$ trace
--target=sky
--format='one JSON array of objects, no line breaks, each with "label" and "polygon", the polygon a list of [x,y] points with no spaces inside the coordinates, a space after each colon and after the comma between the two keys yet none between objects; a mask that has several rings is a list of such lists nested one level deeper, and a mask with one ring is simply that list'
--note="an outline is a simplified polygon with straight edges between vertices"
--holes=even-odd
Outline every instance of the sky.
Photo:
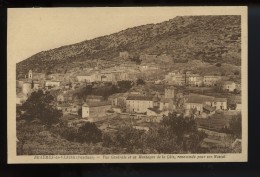
[{"label": "sky", "polygon": [[[121,8],[123,7],[115,8],[88,8],[42,8],[8,9],[8,60],[11,60],[17,63],[39,52],[91,39],[101,36],[111,34],[131,27],[154,23],[159,23],[173,18],[179,15],[195,15],[216,13],[214,9],[210,10],[208,9],[204,12],[199,9],[182,8],[164,7],[149,7]],[[223,13],[223,10],[218,13]]]}]

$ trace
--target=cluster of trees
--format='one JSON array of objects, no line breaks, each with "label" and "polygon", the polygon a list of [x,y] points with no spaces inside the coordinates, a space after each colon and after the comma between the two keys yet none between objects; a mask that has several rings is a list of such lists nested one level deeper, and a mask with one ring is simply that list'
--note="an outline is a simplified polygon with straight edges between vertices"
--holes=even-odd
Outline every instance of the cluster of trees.
[{"label": "cluster of trees", "polygon": [[229,122],[229,126],[223,129],[222,131],[226,133],[231,134],[234,138],[238,138],[241,139],[242,137],[242,118],[240,113],[239,115],[237,115],[233,116]]},{"label": "cluster of trees", "polygon": [[62,115],[62,111],[58,110],[53,106],[54,98],[51,94],[47,92],[45,94],[42,90],[38,90],[40,91],[32,92],[30,96],[22,106],[20,107],[19,111],[24,113],[20,115],[22,120],[23,119],[27,121],[39,120],[42,124],[49,126],[51,125],[59,122],[59,119]]},{"label": "cluster of trees", "polygon": [[133,55],[135,56],[131,56],[130,59],[131,61],[137,63],[135,64],[140,65],[142,61],[143,60],[141,60],[139,55]]},{"label": "cluster of trees", "polygon": [[92,95],[103,96],[105,100],[106,99],[111,95],[117,93],[124,93],[128,91],[133,85],[132,81],[118,81],[116,85],[108,84],[101,86],[95,86],[94,88],[94,84],[91,85],[87,84],[84,89],[83,92],[77,94],[78,97],[86,99],[86,98],[88,95]]},{"label": "cluster of trees", "polygon": [[185,118],[181,116],[177,116],[177,114],[173,113],[163,119],[158,128],[152,128],[148,133],[142,130],[135,129],[130,126],[122,127],[112,136],[107,134],[103,135],[103,145],[106,146],[111,147],[126,148],[128,153],[186,153],[201,152],[200,144],[207,134],[197,131],[195,124],[194,118]]},{"label": "cluster of trees", "polygon": [[62,137],[72,142],[87,143],[97,143],[102,141],[102,131],[98,129],[96,125],[93,123],[87,122],[78,128],[70,127],[65,126],[67,125],[62,125],[54,130],[53,131],[53,132],[58,134]]}]

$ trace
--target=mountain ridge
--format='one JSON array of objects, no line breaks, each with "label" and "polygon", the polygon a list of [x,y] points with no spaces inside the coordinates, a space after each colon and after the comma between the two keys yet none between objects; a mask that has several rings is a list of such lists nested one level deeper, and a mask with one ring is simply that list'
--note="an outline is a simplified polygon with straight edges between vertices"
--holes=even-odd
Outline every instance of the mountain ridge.
[{"label": "mountain ridge", "polygon": [[116,59],[120,51],[127,51],[131,54],[135,54],[139,55],[144,54],[152,54],[157,55],[166,54],[172,57],[173,62],[179,62],[189,60],[197,59],[208,62],[222,62],[231,63],[236,65],[240,65],[241,57],[241,21],[240,16],[233,15],[229,16],[222,15],[220,16],[178,16],[172,19],[160,23],[143,25],[130,28],[108,35],[101,36],[93,39],[87,40],[73,44],[63,46],[45,51],[40,52],[18,63],[17,64],[17,73],[23,73],[31,69],[40,72],[57,71],[57,69],[66,67],[70,69],[73,62],[86,62],[86,63],[97,60],[106,61],[112,61]]}]

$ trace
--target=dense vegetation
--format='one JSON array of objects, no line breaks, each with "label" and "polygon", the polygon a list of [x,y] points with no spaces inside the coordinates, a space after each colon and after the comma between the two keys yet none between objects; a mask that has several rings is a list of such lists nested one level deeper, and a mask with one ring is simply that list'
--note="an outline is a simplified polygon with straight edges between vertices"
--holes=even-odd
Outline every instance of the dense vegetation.
[{"label": "dense vegetation", "polygon": [[86,84],[86,85],[81,92],[80,92],[75,95],[79,98],[83,98],[84,100],[86,99],[88,95],[92,95],[103,96],[103,97],[105,100],[111,95],[117,93],[124,93],[128,91],[133,85],[134,84],[130,81],[118,81],[116,85],[112,85],[111,83],[104,84],[102,85],[94,83],[90,85],[88,84]]}]

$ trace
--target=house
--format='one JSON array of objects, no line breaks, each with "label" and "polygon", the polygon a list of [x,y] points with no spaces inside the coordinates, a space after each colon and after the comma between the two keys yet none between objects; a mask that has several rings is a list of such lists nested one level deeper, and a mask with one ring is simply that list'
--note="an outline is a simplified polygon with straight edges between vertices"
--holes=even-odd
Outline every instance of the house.
[{"label": "house", "polygon": [[24,82],[22,86],[22,93],[28,96],[31,92],[32,90],[32,82],[26,81],[28,82]]},{"label": "house", "polygon": [[112,110],[117,113],[122,113],[123,112],[121,107],[115,106],[111,108],[113,109]]},{"label": "house", "polygon": [[141,54],[140,57],[141,60],[150,60],[148,61],[156,60],[157,59],[157,55],[147,54]]},{"label": "house", "polygon": [[216,108],[208,105],[203,105],[203,112],[204,112],[210,115],[215,114],[215,112]]},{"label": "house", "polygon": [[18,105],[22,105],[28,98],[25,94],[21,93],[20,93],[16,95],[16,104]]},{"label": "house", "polygon": [[145,113],[147,112],[147,108],[152,108],[153,106],[153,98],[152,96],[140,95],[131,95],[127,97],[126,102],[126,111],[129,113]]},{"label": "house", "polygon": [[196,94],[190,94],[184,98],[185,100],[184,106],[186,111],[186,114],[190,114],[193,110],[195,112],[193,113],[200,115],[203,111],[203,105],[213,106],[211,104],[213,101],[214,103],[214,97],[202,95]]},{"label": "house", "polygon": [[22,88],[23,84],[23,83],[27,81],[27,79],[20,79],[16,81],[16,87],[18,88]]},{"label": "house", "polygon": [[225,81],[223,82],[222,83],[222,89],[225,91],[230,92],[234,92],[236,88],[236,83],[232,81]]},{"label": "house", "polygon": [[176,109],[176,105],[174,99],[172,98],[161,98],[160,105],[159,109],[162,111],[172,111]]},{"label": "house", "polygon": [[73,94],[69,92],[65,92],[67,93],[62,93],[57,95],[57,101],[60,102],[69,102],[73,100]]},{"label": "house", "polygon": [[79,74],[81,75],[77,75],[76,77],[79,83],[80,82],[94,82],[95,80],[95,76],[92,74]]},{"label": "house", "polygon": [[86,102],[100,102],[104,101],[104,98],[101,96],[92,95],[88,95],[86,99]]},{"label": "house", "polygon": [[109,102],[93,102],[91,103],[86,103],[82,105],[82,118],[86,119],[91,122],[95,122],[105,117],[108,113],[107,111],[111,109],[111,106]]},{"label": "house", "polygon": [[165,88],[165,98],[174,98],[175,96],[176,89],[172,86],[168,88]]},{"label": "house", "polygon": [[203,77],[197,74],[190,74],[188,77],[187,81],[189,86],[198,87],[204,86],[203,85]]},{"label": "house", "polygon": [[156,94],[153,98],[153,107],[158,107],[156,108],[160,107],[160,98],[162,98],[157,95]]},{"label": "house", "polygon": [[52,73],[54,74],[49,74],[47,78],[47,79],[52,80],[64,80],[65,79],[65,75],[64,74],[56,73]]},{"label": "house", "polygon": [[236,83],[236,87],[235,91],[239,93],[241,92],[241,83]]},{"label": "house", "polygon": [[181,74],[179,74],[175,76],[175,80],[174,83],[175,85],[184,86],[186,84],[186,80],[185,75]]},{"label": "house", "polygon": [[215,98],[213,104],[212,102],[212,106],[216,108],[216,110],[226,110],[227,108],[227,98]]},{"label": "house", "polygon": [[205,75],[203,79],[204,85],[205,86],[209,87],[216,86],[217,86],[217,85],[221,80],[222,79],[221,76],[207,75]]},{"label": "house", "polygon": [[67,115],[72,111],[73,107],[73,106],[67,103],[61,103],[63,104],[59,104],[57,105],[57,109],[62,111],[63,115]]},{"label": "house", "polygon": [[126,105],[126,102],[127,96],[130,94],[126,93],[118,93],[111,95],[108,97],[108,102],[109,100],[112,106],[117,106],[121,108],[125,109]]},{"label": "house", "polygon": [[119,57],[124,59],[128,59],[129,57],[129,53],[126,51],[121,51],[123,52],[119,52]]},{"label": "house", "polygon": [[210,114],[214,113],[215,110],[226,110],[227,108],[227,98],[217,98],[210,96],[195,94],[191,94],[187,96],[186,95],[184,106],[186,110],[186,113],[190,113],[191,111],[195,111],[195,113],[199,115],[203,112]]},{"label": "house", "polygon": [[44,80],[46,76],[44,73],[40,73],[32,72],[32,70],[29,70],[28,75],[26,76],[24,76],[30,80]]},{"label": "house", "polygon": [[234,110],[238,111],[241,111],[242,110],[242,106],[241,101],[237,101],[239,102],[236,102],[236,109]]},{"label": "house", "polygon": [[40,84],[39,81],[32,81],[32,89],[36,91],[40,88]]},{"label": "house", "polygon": [[157,108],[149,108],[148,107],[147,112],[146,122],[160,122],[163,118],[164,116],[168,116],[169,112],[170,111],[162,111]]},{"label": "house", "polygon": [[60,87],[61,82],[60,81],[46,80],[45,83],[45,87],[50,87],[51,88],[56,87]]}]

